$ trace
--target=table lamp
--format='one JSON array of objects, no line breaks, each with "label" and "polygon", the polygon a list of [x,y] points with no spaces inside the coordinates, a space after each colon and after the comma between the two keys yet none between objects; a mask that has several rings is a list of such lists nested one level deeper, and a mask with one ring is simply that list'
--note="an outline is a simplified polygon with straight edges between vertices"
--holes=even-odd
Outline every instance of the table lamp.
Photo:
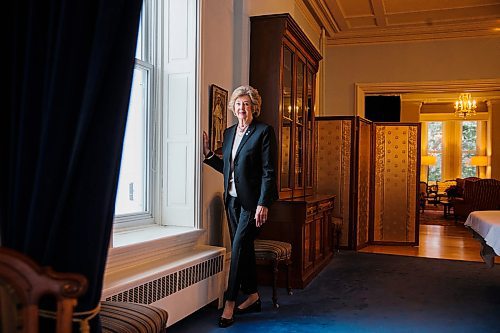
[{"label": "table lamp", "polygon": [[476,169],[478,178],[480,174],[480,172],[479,167],[486,167],[488,164],[488,156],[472,156],[470,160],[470,163],[472,166],[476,166],[477,170]]},{"label": "table lamp", "polygon": [[427,185],[429,181],[429,166],[431,165],[435,165],[437,161],[437,160],[436,156],[430,155],[422,155],[421,158],[421,165],[423,165],[427,166]]}]

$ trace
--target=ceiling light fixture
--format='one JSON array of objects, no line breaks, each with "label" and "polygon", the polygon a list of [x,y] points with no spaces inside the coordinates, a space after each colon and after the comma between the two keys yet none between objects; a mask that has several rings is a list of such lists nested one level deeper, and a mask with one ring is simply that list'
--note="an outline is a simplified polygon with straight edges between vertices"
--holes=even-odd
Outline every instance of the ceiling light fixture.
[{"label": "ceiling light fixture", "polygon": [[455,114],[457,117],[466,118],[472,116],[476,114],[476,109],[477,107],[476,100],[473,100],[471,94],[469,93],[464,93],[460,94],[459,98],[455,103]]}]

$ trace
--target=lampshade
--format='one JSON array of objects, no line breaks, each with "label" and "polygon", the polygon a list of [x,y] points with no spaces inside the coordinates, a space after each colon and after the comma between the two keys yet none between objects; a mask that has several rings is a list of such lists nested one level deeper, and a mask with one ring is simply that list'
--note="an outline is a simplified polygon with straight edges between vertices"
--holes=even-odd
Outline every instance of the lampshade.
[{"label": "lampshade", "polygon": [[421,156],[421,165],[432,165],[436,164],[437,160],[436,156],[430,155],[425,155]]},{"label": "lampshade", "polygon": [[470,160],[470,164],[473,166],[487,166],[488,164],[488,157],[486,156],[472,156]]}]

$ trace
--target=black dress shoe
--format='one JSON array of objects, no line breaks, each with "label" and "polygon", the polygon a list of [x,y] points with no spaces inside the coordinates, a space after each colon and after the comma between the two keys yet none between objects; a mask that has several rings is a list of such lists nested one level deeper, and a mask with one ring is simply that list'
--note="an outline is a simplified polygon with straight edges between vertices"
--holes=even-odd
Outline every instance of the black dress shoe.
[{"label": "black dress shoe", "polygon": [[229,318],[226,318],[220,317],[218,324],[220,328],[226,328],[230,326],[234,323],[234,317],[227,319]]},{"label": "black dress shoe", "polygon": [[255,312],[261,312],[261,301],[259,297],[254,303],[243,309],[241,309],[238,307],[236,307],[234,313],[237,314],[243,314]]}]

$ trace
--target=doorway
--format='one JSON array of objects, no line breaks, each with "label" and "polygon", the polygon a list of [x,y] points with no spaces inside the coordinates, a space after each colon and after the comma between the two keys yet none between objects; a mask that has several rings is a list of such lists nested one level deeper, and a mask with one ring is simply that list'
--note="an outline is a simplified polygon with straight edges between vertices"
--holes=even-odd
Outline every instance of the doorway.
[{"label": "doorway", "polygon": [[[483,261],[479,255],[480,243],[473,239],[471,233],[461,223],[456,225],[436,225],[420,224],[419,229],[420,246],[399,246],[369,245],[360,250],[360,252],[393,254],[445,259],[475,261]],[[413,100],[406,99],[406,102],[414,102],[418,105],[418,97],[430,98],[434,95],[449,95],[449,100],[464,91],[486,94],[495,91],[500,83],[500,80],[489,79],[487,80],[436,81],[429,82],[379,83],[357,84],[355,93],[356,105],[356,115],[364,117],[365,113],[365,99],[367,95],[388,94],[412,94]],[[405,119],[403,115],[401,121],[419,121],[420,106],[417,106],[412,119]],[[401,98],[403,103],[406,98]]]}]

